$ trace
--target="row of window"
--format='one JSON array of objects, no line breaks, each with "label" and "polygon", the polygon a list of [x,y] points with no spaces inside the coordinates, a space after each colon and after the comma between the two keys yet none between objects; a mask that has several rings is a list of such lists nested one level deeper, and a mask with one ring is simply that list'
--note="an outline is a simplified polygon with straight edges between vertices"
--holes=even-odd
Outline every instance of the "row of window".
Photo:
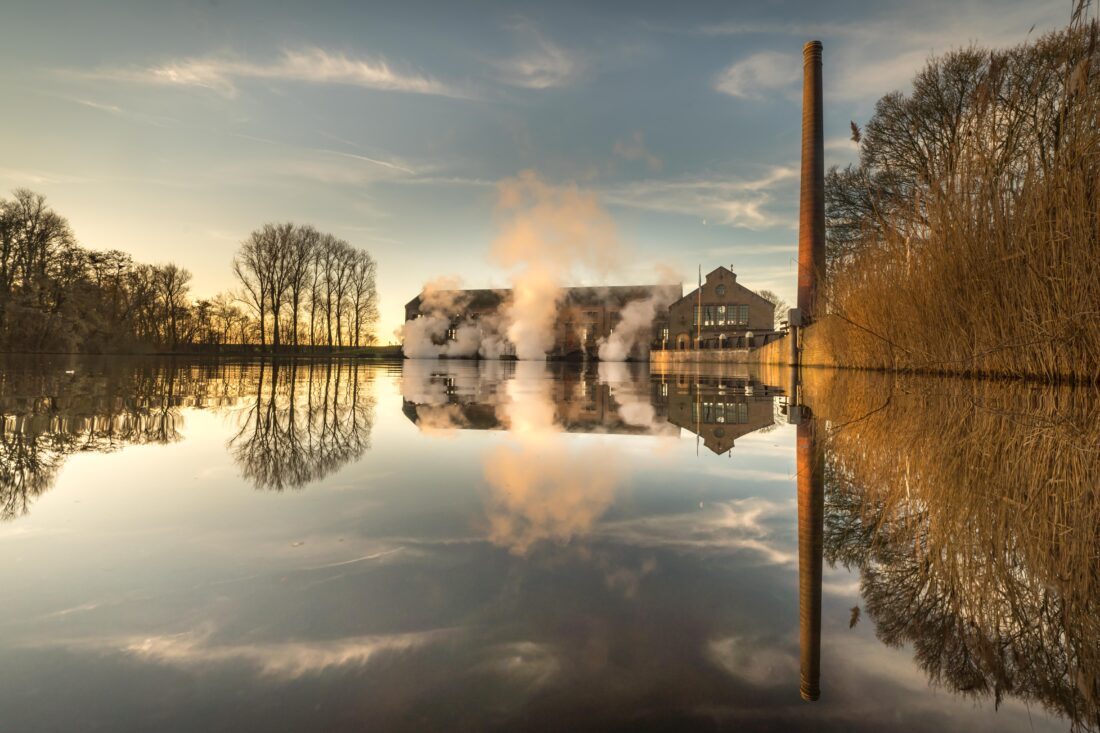
[{"label": "row of window", "polygon": [[705,424],[725,423],[744,424],[748,422],[748,404],[744,402],[723,403],[719,402],[692,402],[692,420]]},{"label": "row of window", "polygon": [[695,306],[693,310],[693,319],[692,326],[700,325],[700,309],[702,312],[702,326],[727,326],[748,325],[749,319],[749,305],[704,305],[703,307]]}]

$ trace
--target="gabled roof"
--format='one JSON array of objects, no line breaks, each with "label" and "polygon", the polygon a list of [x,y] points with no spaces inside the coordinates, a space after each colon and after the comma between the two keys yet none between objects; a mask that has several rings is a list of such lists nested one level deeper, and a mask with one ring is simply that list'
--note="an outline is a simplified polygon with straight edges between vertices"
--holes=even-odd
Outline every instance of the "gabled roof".
[{"label": "gabled roof", "polygon": [[[724,266],[719,266],[705,275],[704,284],[709,281],[716,273],[723,272],[728,273],[733,279],[732,285],[737,287],[759,300],[775,307],[771,302],[761,296],[755,291],[743,285],[736,280],[736,273]],[[700,288],[693,289],[672,303],[671,305],[675,305],[680,303],[693,296]]]}]

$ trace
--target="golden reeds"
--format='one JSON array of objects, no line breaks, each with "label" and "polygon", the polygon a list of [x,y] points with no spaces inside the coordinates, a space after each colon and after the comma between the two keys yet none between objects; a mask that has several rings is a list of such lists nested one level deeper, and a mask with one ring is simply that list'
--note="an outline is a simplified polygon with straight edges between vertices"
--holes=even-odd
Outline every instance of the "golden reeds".
[{"label": "golden reeds", "polygon": [[[921,153],[918,163],[896,160],[906,149],[896,141],[911,120],[873,120],[863,138],[862,167],[829,181],[866,189],[842,194],[861,201],[866,215],[853,217],[842,248],[832,256],[827,295],[832,324],[820,324],[829,334],[829,351],[835,364],[868,368],[1091,381],[1100,380],[1100,53],[1097,21],[1080,21],[1070,28],[1015,49],[986,54],[973,49],[933,61],[918,80],[920,93],[933,98],[942,68],[965,57],[969,87],[959,97],[966,110],[951,122],[945,138],[929,135],[933,149]],[[901,118],[939,115],[938,110],[912,106],[904,97],[892,97]]]}]

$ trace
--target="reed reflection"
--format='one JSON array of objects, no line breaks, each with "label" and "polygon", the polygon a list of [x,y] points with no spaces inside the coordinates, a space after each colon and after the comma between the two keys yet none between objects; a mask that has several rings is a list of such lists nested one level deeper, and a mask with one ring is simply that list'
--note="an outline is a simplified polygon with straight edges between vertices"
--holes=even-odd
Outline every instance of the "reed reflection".
[{"label": "reed reflection", "polygon": [[825,559],[860,571],[863,602],[881,640],[890,645],[911,645],[918,663],[932,682],[961,694],[991,698],[997,706],[1007,696],[1038,703],[1069,720],[1076,730],[1100,730],[1100,497],[1095,489],[1100,470],[1100,400],[1094,391],[961,381],[895,380],[820,373],[806,386],[817,412],[827,416],[824,547]]}]

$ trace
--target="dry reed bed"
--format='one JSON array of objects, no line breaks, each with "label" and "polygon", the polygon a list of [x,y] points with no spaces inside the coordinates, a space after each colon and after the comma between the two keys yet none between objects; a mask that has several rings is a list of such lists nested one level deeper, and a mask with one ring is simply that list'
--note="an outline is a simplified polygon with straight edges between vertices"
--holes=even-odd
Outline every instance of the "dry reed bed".
[{"label": "dry reed bed", "polygon": [[[836,323],[828,329],[828,362],[864,368],[1100,381],[1100,53],[1097,21],[1079,22],[1065,31],[1018,48],[973,61],[972,87],[962,95],[963,116],[924,150],[910,172],[900,173],[904,148],[894,137],[907,134],[903,126],[871,121],[871,140],[864,138],[864,167],[848,173],[848,185],[857,182],[850,198],[866,197],[866,212],[848,217],[862,230],[847,241],[845,252],[832,259],[827,289],[828,309]],[[932,117],[939,112],[901,106],[897,116]]]}]

